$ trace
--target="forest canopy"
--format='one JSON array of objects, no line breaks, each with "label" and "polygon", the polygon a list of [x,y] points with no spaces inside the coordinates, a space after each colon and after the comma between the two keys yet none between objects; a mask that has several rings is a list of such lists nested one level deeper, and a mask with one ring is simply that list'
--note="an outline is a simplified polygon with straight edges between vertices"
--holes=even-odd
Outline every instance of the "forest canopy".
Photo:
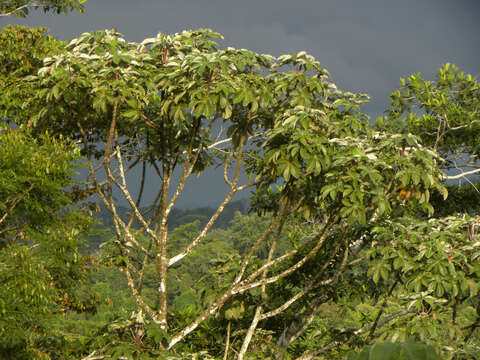
[{"label": "forest canopy", "polygon": [[[320,63],[305,51],[277,57],[216,44],[221,35],[207,28],[159,35],[138,43],[128,41],[115,30],[89,32],[64,44],[42,30],[9,25],[0,31],[0,112],[2,119],[0,155],[0,287],[0,354],[6,358],[79,359],[199,359],[303,359],[379,358],[388,351],[394,360],[415,352],[418,359],[475,359],[479,352],[480,286],[478,188],[473,175],[477,174],[480,133],[478,80],[447,63],[432,82],[412,74],[391,96],[391,106],[374,127],[362,108],[369,96],[338,89]],[[177,202],[192,176],[202,177],[212,167],[228,188],[217,208],[195,212],[180,222]],[[143,195],[146,181],[157,184],[158,193],[152,199]],[[73,174],[77,166],[83,166],[86,177],[80,181]],[[248,199],[248,207],[235,202],[235,196]],[[450,181],[463,178],[468,184],[460,187]],[[92,221],[102,219],[103,233]]]}]

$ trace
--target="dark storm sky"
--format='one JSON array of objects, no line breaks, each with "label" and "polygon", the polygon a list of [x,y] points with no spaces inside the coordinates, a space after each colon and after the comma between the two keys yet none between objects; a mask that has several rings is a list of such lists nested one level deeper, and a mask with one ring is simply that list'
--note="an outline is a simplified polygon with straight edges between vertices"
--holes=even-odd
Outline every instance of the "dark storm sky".
[{"label": "dark storm sky", "polygon": [[[48,27],[55,36],[63,40],[70,40],[83,32],[116,27],[129,41],[140,41],[159,32],[170,33],[202,27],[210,28],[223,34],[225,38],[223,44],[276,55],[304,50],[316,57],[331,74],[333,80],[340,89],[370,94],[371,103],[363,110],[373,117],[380,115],[387,107],[389,93],[399,85],[399,78],[418,72],[431,79],[436,71],[445,62],[455,63],[462,70],[479,78],[480,72],[480,0],[298,0],[294,1],[274,0],[162,0],[88,0],[84,14],[57,15],[32,12],[26,19],[0,18],[0,27],[10,23]],[[225,194],[222,180],[217,180],[216,172],[206,173],[206,179],[192,182],[178,203],[184,207],[218,203]],[[150,189],[158,185],[150,184]]]}]

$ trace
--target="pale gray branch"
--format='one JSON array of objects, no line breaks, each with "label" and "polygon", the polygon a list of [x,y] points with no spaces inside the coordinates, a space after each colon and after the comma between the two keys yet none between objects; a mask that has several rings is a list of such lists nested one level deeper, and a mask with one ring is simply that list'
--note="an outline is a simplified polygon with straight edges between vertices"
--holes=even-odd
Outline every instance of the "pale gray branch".
[{"label": "pale gray branch", "polygon": [[10,16],[15,14],[17,12],[29,7],[45,7],[48,5],[42,4],[41,4],[35,1],[31,1],[26,4],[19,7],[7,13],[0,13],[0,17]]},{"label": "pale gray branch", "polygon": [[468,171],[466,171],[456,175],[449,175],[443,174],[443,178],[446,180],[452,180],[459,179],[466,176],[471,175],[478,173],[480,173],[480,168],[479,168]]}]

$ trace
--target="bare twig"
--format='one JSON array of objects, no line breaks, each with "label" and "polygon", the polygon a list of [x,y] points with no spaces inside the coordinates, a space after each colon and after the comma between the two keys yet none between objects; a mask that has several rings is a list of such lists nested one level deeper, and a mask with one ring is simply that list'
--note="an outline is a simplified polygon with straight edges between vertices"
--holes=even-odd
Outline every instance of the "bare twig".
[{"label": "bare twig", "polygon": [[231,324],[231,320],[229,320],[227,325],[227,329],[226,342],[224,355],[223,360],[227,360],[228,359],[228,355],[230,344],[230,338]]},{"label": "bare twig", "polygon": [[107,355],[102,355],[96,356],[94,355],[98,352],[96,350],[94,351],[85,357],[80,360],[101,360],[111,358],[111,356]]},{"label": "bare twig", "polygon": [[388,292],[384,300],[381,305],[375,320],[370,330],[369,334],[367,338],[367,342],[368,341],[374,338],[374,333],[378,325],[379,320],[385,309],[388,300],[392,294],[395,288],[398,283],[398,279],[397,277]]},{"label": "bare twig", "polygon": [[21,200],[18,198],[14,200],[10,206],[5,212],[5,213],[0,219],[0,224],[5,221],[7,217],[11,214],[14,209],[19,202]]}]

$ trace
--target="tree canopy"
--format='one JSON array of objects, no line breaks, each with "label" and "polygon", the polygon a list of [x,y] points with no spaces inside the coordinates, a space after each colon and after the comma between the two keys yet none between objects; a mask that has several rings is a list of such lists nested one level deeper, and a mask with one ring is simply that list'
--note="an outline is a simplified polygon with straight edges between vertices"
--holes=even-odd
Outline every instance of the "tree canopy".
[{"label": "tree canopy", "polygon": [[50,353],[41,343],[54,336],[45,325],[45,319],[52,314],[65,312],[70,309],[80,311],[93,310],[96,302],[94,297],[82,296],[76,292],[79,282],[87,277],[89,260],[80,253],[84,235],[88,234],[90,221],[83,211],[69,206],[72,202],[71,194],[65,190],[75,184],[72,178],[75,163],[79,158],[79,151],[73,146],[44,134],[34,138],[28,130],[8,128],[2,125],[0,139],[0,291],[0,335],[0,355],[8,359]]},{"label": "tree canopy", "polygon": [[477,79],[461,71],[454,65],[447,63],[439,70],[435,81],[426,81],[418,74],[411,75],[408,79],[401,79],[401,88],[391,94],[391,104],[388,117],[377,119],[378,126],[397,132],[410,132],[419,135],[425,145],[440,153],[443,159],[441,167],[447,170],[455,170],[456,174],[445,174],[446,179],[455,180],[480,172],[478,163],[480,136],[480,86]]},{"label": "tree canopy", "polygon": [[44,12],[54,11],[58,14],[62,13],[66,14],[70,11],[76,10],[81,13],[84,9],[83,4],[88,0],[3,0],[0,4],[0,16],[11,16],[13,15],[22,18],[28,15],[30,9],[43,9]]},{"label": "tree canopy", "polygon": [[[94,311],[96,298],[79,294],[76,287],[88,276],[91,259],[81,254],[85,237],[90,231],[91,220],[85,207],[73,205],[77,198],[74,191],[79,182],[74,179],[80,158],[80,150],[70,141],[60,136],[54,137],[47,132],[32,134],[31,123],[18,126],[9,125],[6,117],[0,125],[0,315],[0,353],[3,358],[25,358],[46,356],[53,352],[46,343],[53,341],[58,347],[61,340],[48,328],[47,319],[53,315],[63,313],[68,310],[83,311]],[[0,34],[2,44],[0,82],[7,88],[12,81],[37,71],[42,57],[49,53],[59,42],[43,36],[45,29],[33,30],[21,27],[15,37],[12,27],[7,27]]]},{"label": "tree canopy", "polygon": [[[380,340],[403,341],[414,339],[433,345],[449,358],[466,359],[478,352],[479,291],[478,213],[436,215],[433,199],[447,199],[446,170],[453,151],[475,155],[478,86],[474,80],[447,66],[440,71],[435,90],[416,75],[392,95],[392,110],[374,129],[360,109],[368,96],[339,90],[316,59],[304,51],[277,57],[229,47],[222,48],[214,41],[222,36],[206,28],[168,35],[161,33],[140,43],[126,41],[115,29],[86,33],[64,45],[44,35],[42,30],[31,35],[47,49],[44,55],[9,40],[25,33],[25,28],[6,28],[0,38],[9,45],[10,59],[21,52],[31,65],[1,74],[5,89],[0,96],[0,110],[4,117],[36,138],[66,139],[87,164],[88,177],[71,192],[80,200],[94,194],[111,215],[113,236],[102,246],[102,261],[119,269],[135,304],[135,312],[126,319],[113,321],[90,344],[88,359],[97,356],[156,357],[165,355],[230,357],[314,359],[323,356],[340,357]],[[206,221],[171,229],[173,209],[192,175],[200,176],[210,167],[220,167],[218,174],[228,187],[224,199]],[[250,209],[258,217],[235,217],[230,230],[213,231],[214,224],[235,195],[251,192]],[[143,198],[146,179],[159,189],[154,199]],[[132,182],[127,174],[136,171],[140,176]],[[125,202],[130,207],[126,217],[120,208]],[[241,184],[241,171],[250,179]],[[420,120],[433,126],[422,125],[414,131]],[[202,276],[191,274],[194,267]]]}]

